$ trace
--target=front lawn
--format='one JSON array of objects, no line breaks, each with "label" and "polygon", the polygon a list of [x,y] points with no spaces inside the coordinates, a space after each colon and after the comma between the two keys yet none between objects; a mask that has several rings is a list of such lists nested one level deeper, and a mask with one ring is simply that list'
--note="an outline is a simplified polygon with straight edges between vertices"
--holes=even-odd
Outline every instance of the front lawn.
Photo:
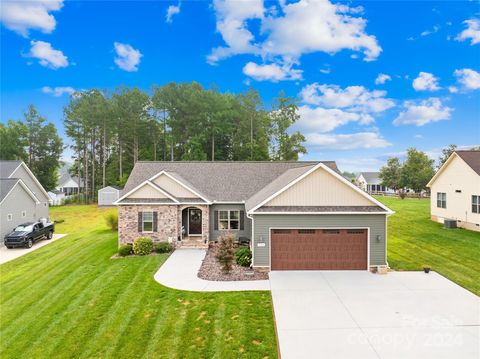
[{"label": "front lawn", "polygon": [[167,257],[163,255],[142,257],[134,257],[112,260],[111,256],[116,252],[117,235],[105,227],[103,216],[109,209],[99,209],[95,206],[68,206],[51,208],[51,218],[66,220],[57,226],[56,233],[70,233],[67,237],[10,262],[0,266],[0,358],[22,358],[138,358],[277,358],[277,350],[270,292],[197,293],[173,290],[154,282],[153,275]]},{"label": "front lawn", "polygon": [[430,202],[426,199],[403,199],[384,197],[376,197],[397,213],[388,218],[388,263],[394,270],[422,270],[423,265],[430,265],[432,269],[480,296],[480,233],[461,229],[444,229],[443,225],[430,220]]}]

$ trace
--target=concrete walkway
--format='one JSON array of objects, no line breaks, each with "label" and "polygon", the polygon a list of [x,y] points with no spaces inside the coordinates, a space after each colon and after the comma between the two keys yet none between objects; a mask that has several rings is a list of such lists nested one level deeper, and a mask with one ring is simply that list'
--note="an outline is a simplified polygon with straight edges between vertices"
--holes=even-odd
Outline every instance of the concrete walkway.
[{"label": "concrete walkway", "polygon": [[219,291],[239,291],[262,290],[270,290],[270,284],[268,280],[242,281],[209,281],[198,278],[197,274],[204,258],[206,254],[206,250],[202,249],[177,249],[172,254],[154,275],[154,279],[159,283],[167,287],[180,290],[195,291],[206,291],[210,292]]},{"label": "concrete walkway", "polygon": [[35,243],[31,248],[17,248],[7,249],[3,244],[0,248],[0,264],[8,262],[14,259],[36,250],[66,236],[66,234],[54,234],[52,239],[48,240],[44,239],[40,241]]}]

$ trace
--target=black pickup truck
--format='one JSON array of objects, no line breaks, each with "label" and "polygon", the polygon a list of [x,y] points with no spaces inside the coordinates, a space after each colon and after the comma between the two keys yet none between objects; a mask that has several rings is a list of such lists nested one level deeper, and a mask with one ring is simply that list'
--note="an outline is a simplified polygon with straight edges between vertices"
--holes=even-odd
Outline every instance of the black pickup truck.
[{"label": "black pickup truck", "polygon": [[31,248],[34,243],[44,238],[49,240],[53,237],[54,227],[54,223],[33,222],[29,222],[18,226],[10,233],[4,237],[4,243],[7,248],[22,247]]}]

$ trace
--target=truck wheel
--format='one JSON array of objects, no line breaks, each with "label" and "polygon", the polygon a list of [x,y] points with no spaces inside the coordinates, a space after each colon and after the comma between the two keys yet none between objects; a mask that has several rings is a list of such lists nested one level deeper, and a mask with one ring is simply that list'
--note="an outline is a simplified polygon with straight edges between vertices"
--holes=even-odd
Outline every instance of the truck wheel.
[{"label": "truck wheel", "polygon": [[52,239],[53,235],[53,232],[51,231],[49,231],[47,235],[47,239],[49,240]]},{"label": "truck wheel", "polygon": [[27,248],[31,248],[33,246],[33,242],[31,238],[27,240],[26,246]]}]

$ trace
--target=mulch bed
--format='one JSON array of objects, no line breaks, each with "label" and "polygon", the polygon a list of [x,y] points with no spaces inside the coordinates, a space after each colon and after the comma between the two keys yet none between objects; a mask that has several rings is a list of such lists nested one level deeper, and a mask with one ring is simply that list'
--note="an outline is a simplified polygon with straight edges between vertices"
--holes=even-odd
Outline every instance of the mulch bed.
[{"label": "mulch bed", "polygon": [[239,266],[235,262],[230,273],[226,274],[222,271],[220,265],[215,257],[217,250],[217,246],[210,246],[199,270],[198,275],[199,278],[212,281],[231,281],[254,280],[264,280],[268,279],[268,272],[258,271],[251,268]]}]

